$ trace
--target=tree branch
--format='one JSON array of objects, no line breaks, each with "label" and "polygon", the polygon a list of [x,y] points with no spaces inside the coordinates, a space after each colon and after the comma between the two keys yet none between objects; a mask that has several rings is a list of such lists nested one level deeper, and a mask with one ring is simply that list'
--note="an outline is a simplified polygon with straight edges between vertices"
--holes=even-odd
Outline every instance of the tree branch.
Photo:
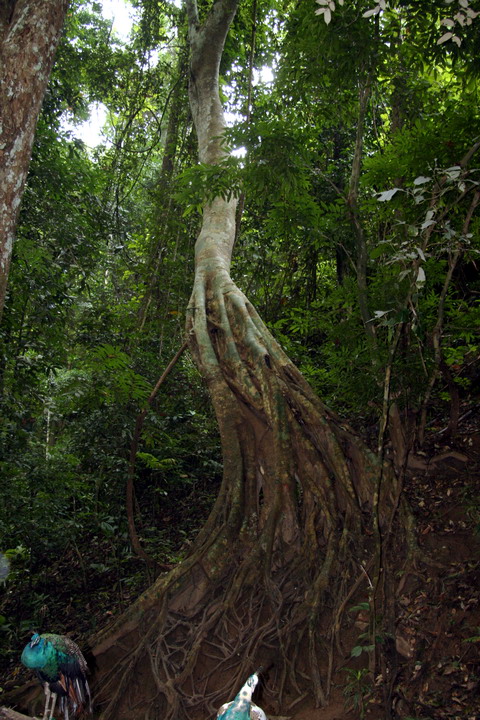
[{"label": "tree branch", "polygon": [[459,162],[460,167],[465,168],[469,163],[474,154],[480,149],[480,141],[477,141],[467,152],[463,158],[461,159],[460,164]]},{"label": "tree branch", "polygon": [[[358,206],[358,197],[363,151],[365,122],[368,104],[371,95],[372,85],[372,73],[370,72],[365,79],[360,82],[358,98],[358,114],[356,138],[347,198],[347,205],[355,235],[356,243],[356,260],[357,292],[359,307],[367,338],[372,351],[376,349],[376,334],[368,304],[367,269],[368,254],[364,230]],[[376,353],[372,352],[372,362],[376,363]]]},{"label": "tree branch", "polygon": [[0,720],[32,720],[31,716],[27,716],[23,714],[17,712],[9,708],[5,707],[0,707]]},{"label": "tree branch", "polygon": [[[432,343],[434,350],[434,367],[422,402],[420,426],[418,433],[420,446],[423,446],[427,415],[428,404],[443,361],[443,356],[441,344],[444,324],[445,306],[447,295],[452,277],[459,259],[464,251],[460,243],[453,253],[449,256],[448,269],[440,295],[439,300],[436,323],[432,332]],[[470,223],[476,208],[480,200],[480,191],[477,190],[474,195],[470,206],[463,224],[462,231],[464,236],[469,230]]]},{"label": "tree branch", "polygon": [[198,29],[199,23],[198,9],[197,4],[197,0],[185,0],[185,6],[187,15],[189,31],[193,33]]},{"label": "tree branch", "polygon": [[[255,51],[257,23],[257,0],[254,0],[252,10],[252,26],[250,43],[250,47],[248,67],[248,84],[246,110],[245,125],[247,132],[250,128],[252,105],[253,71]],[[240,226],[245,204],[245,190],[240,193],[236,214],[236,227],[234,245],[237,241],[240,233]]]}]

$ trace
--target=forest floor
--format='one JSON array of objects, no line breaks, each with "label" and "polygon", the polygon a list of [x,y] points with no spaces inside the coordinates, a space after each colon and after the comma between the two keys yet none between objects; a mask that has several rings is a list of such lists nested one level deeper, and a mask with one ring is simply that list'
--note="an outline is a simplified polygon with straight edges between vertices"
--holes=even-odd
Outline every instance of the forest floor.
[{"label": "forest floor", "polygon": [[[431,432],[425,452],[413,457],[404,487],[416,519],[418,542],[427,562],[419,565],[418,573],[410,574],[397,597],[398,605],[396,645],[398,665],[393,700],[393,716],[410,720],[480,720],[480,418],[472,416],[451,444],[441,442],[441,428]],[[380,689],[372,692],[367,684],[352,682],[353,673],[362,666],[346,653],[342,667],[336,674],[337,688],[327,708],[316,709],[307,701],[288,716],[294,720],[355,720],[363,717],[373,720],[385,719]],[[363,619],[360,612],[352,621],[361,633]]]},{"label": "forest floor", "polygon": [[[442,440],[441,428],[431,430],[425,452],[412,458],[404,488],[416,519],[418,540],[422,556],[429,561],[419,563],[417,571],[406,576],[397,596],[396,677],[393,698],[393,717],[415,720],[480,720],[480,418],[473,414],[462,424],[454,442],[448,444]],[[265,706],[268,716],[296,720],[355,720],[363,717],[373,720],[385,719],[381,696],[381,678],[373,690],[362,670],[368,662],[366,653],[356,659],[351,657],[349,646],[334,678],[335,686],[328,708],[315,708],[308,699],[292,705],[289,710]],[[92,631],[105,625],[135,597],[139,587],[133,586],[130,591],[108,593],[104,588],[95,599],[86,591],[82,596],[81,567],[76,567],[77,576],[75,605],[63,603],[63,617],[56,602],[55,632],[71,626],[73,613],[77,630],[75,638],[81,644]],[[32,679],[20,666],[18,659],[25,640],[23,638],[17,651],[2,660],[0,687],[6,694],[0,705],[11,702],[10,692]],[[365,619],[360,612],[347,614],[346,636],[355,640],[365,627]],[[62,566],[53,564],[49,571],[60,578]],[[51,608],[45,607],[45,614],[50,616]],[[75,559],[70,556],[69,572]]]}]

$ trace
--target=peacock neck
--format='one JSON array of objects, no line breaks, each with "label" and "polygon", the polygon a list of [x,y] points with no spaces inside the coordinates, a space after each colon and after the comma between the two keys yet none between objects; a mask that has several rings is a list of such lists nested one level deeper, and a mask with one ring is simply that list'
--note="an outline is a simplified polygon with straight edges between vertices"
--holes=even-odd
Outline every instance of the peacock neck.
[{"label": "peacock neck", "polygon": [[21,660],[25,666],[41,671],[43,675],[52,680],[58,676],[58,670],[59,654],[51,644],[42,639],[38,644],[32,647],[29,644],[23,651]]}]

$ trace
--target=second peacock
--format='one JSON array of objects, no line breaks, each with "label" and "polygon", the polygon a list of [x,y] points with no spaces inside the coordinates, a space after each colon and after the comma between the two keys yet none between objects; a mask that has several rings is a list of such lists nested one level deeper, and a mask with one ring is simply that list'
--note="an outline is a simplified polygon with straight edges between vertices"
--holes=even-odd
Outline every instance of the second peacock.
[{"label": "second peacock", "polygon": [[267,720],[266,716],[263,710],[252,702],[252,696],[259,680],[258,674],[261,670],[259,669],[249,677],[233,701],[224,704],[219,710],[217,716],[217,720]]}]

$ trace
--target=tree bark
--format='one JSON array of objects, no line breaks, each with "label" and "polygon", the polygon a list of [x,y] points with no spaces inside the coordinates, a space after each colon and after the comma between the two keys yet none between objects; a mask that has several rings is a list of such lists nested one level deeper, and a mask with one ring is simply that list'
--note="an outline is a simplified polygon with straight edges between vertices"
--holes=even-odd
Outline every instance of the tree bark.
[{"label": "tree bark", "polygon": [[0,319],[3,311],[17,219],[28,170],[37,122],[53,63],[68,6],[68,0],[12,0],[3,4],[0,13]]}]

